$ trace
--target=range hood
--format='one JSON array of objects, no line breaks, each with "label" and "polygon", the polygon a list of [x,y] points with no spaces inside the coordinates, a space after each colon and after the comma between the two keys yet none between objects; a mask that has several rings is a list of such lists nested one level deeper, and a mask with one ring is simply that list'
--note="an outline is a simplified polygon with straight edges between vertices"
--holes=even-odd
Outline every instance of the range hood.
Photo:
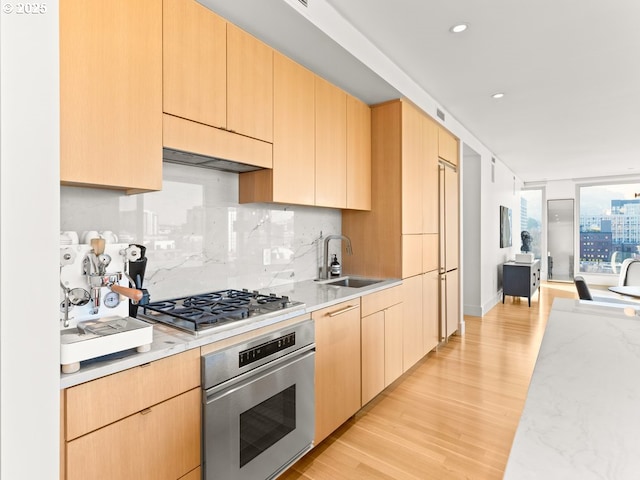
[{"label": "range hood", "polygon": [[232,160],[198,154],[165,147],[163,149],[163,159],[165,162],[217,170],[234,173],[241,173],[265,169],[263,167],[238,162]]}]

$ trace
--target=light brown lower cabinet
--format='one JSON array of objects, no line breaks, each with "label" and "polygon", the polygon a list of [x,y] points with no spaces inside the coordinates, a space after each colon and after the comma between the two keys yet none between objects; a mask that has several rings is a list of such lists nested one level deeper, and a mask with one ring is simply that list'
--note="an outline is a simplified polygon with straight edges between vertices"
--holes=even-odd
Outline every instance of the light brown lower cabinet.
[{"label": "light brown lower cabinet", "polygon": [[439,327],[440,321],[439,299],[440,277],[438,270],[433,270],[423,274],[423,293],[422,297],[423,301],[423,354],[427,354],[439,345],[440,337]]},{"label": "light brown lower cabinet", "polygon": [[403,304],[399,303],[390,307],[385,310],[385,382],[384,386],[387,387],[402,375],[403,371],[403,356],[402,352],[403,342],[403,319],[404,311]]},{"label": "light brown lower cabinet", "polygon": [[67,480],[108,480],[117,478],[123,480],[176,480],[200,465],[200,441],[201,424],[200,407],[201,391],[199,387],[67,443]]},{"label": "light brown lower cabinet", "polygon": [[397,286],[362,297],[361,342],[362,373],[361,394],[361,402],[363,406],[370,401],[403,373],[403,344],[402,327],[403,315],[401,286]]},{"label": "light brown lower cabinet", "polygon": [[360,299],[357,298],[350,302],[345,302],[313,312],[312,317],[315,322],[316,355],[315,360],[315,432],[314,444],[317,445],[325,438],[359,410],[361,406]]},{"label": "light brown lower cabinet", "polygon": [[403,330],[403,370],[405,372],[418,362],[424,356],[423,339],[423,290],[422,273],[408,278],[403,279],[403,291],[404,295],[403,302],[404,307]]},{"label": "light brown lower cabinet", "polygon": [[385,385],[385,314],[383,310],[361,318],[361,338],[362,372],[361,399],[362,407],[370,401],[384,389]]},{"label": "light brown lower cabinet", "polygon": [[61,478],[69,480],[170,480],[200,478],[194,471],[201,465],[201,418],[200,349],[194,349],[66,389],[61,397]]}]

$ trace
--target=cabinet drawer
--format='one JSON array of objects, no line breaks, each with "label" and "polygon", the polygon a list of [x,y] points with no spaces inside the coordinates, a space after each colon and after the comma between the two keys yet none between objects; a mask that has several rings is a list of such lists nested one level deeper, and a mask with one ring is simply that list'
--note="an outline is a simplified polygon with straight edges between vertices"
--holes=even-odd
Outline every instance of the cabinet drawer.
[{"label": "cabinet drawer", "polygon": [[70,440],[145,409],[200,385],[200,348],[185,352],[73,387],[66,390],[66,440]]},{"label": "cabinet drawer", "polygon": [[385,309],[391,306],[402,302],[402,286],[398,285],[381,291],[366,295],[361,298],[361,316],[364,317]]},{"label": "cabinet drawer", "polygon": [[163,147],[223,159],[230,159],[236,162],[266,168],[271,168],[273,164],[273,149],[272,144],[234,133],[163,113]]},{"label": "cabinet drawer", "polygon": [[136,480],[173,480],[181,477],[199,466],[201,462],[200,452],[201,424],[201,388],[195,388],[183,394],[67,443],[67,480],[127,479]]}]

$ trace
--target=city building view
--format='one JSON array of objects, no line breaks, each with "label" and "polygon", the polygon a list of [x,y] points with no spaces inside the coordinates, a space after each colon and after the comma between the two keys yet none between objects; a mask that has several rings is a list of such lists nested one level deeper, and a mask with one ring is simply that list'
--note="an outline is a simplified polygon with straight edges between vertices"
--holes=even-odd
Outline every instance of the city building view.
[{"label": "city building view", "polygon": [[580,256],[579,272],[618,274],[618,268],[625,258],[640,257],[640,198],[636,197],[633,191],[640,191],[637,185],[611,185],[606,187],[600,186],[582,187],[580,194],[580,236],[579,240]]}]

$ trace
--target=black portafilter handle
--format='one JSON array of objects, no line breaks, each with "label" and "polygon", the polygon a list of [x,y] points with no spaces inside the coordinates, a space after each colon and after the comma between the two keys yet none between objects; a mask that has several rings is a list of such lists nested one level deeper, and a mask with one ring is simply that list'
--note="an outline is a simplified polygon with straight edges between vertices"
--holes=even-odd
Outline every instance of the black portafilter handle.
[{"label": "black portafilter handle", "polygon": [[140,259],[129,262],[129,274],[134,283],[133,287],[143,292],[143,296],[142,299],[136,303],[130,302],[129,305],[129,316],[133,318],[137,317],[138,306],[143,305],[143,306],[149,303],[150,297],[148,291],[142,287],[145,272],[147,263],[146,252],[146,247],[139,245],[134,245],[140,249],[141,253]]}]

